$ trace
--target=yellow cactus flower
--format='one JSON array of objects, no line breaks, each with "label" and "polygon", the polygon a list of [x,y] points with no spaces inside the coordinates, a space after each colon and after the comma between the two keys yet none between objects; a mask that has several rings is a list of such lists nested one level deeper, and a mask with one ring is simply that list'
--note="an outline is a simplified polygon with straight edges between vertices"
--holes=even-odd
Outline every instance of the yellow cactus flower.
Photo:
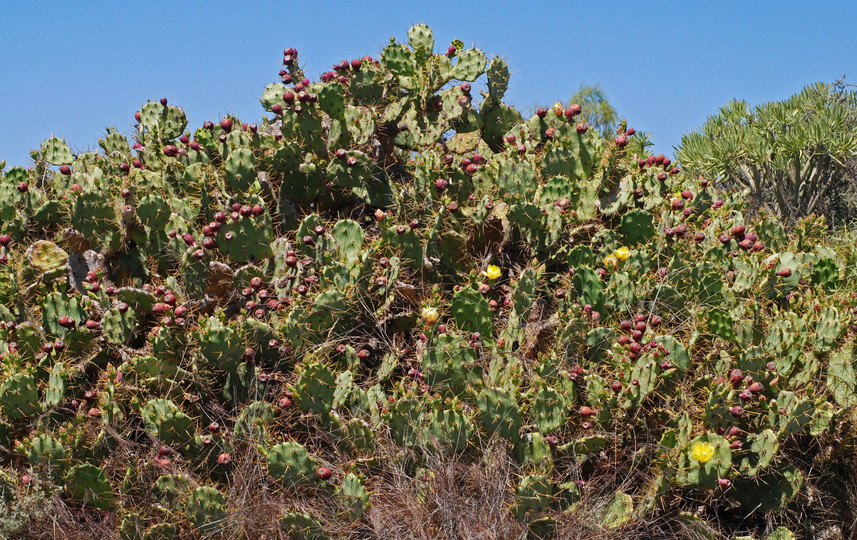
[{"label": "yellow cactus flower", "polygon": [[628,248],[623,246],[619,248],[614,252],[614,256],[620,261],[626,261],[630,256],[630,252]]},{"label": "yellow cactus flower", "polygon": [[690,454],[693,459],[700,463],[704,463],[713,458],[715,449],[713,445],[709,442],[697,441],[692,444]]},{"label": "yellow cactus flower", "polygon": [[495,265],[489,265],[482,274],[490,280],[495,280],[501,277],[502,273],[501,269]]},{"label": "yellow cactus flower", "polygon": [[604,258],[604,264],[605,268],[610,269],[616,269],[618,265],[618,260],[616,256],[612,255],[609,255]]},{"label": "yellow cactus flower", "polygon": [[421,312],[421,316],[426,323],[431,324],[435,323],[439,319],[440,315],[439,311],[434,307],[424,307]]}]

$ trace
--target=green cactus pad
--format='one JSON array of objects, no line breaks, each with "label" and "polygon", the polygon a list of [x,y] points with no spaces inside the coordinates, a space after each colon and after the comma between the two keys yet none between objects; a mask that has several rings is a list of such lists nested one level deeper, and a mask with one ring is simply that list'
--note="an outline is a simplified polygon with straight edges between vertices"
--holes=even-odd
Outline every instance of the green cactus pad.
[{"label": "green cactus pad", "polygon": [[185,444],[193,438],[193,420],[185,414],[171,401],[167,399],[155,399],[150,401],[142,408],[141,416],[148,432],[151,436],[156,437],[167,445],[174,446]]},{"label": "green cactus pad", "polygon": [[474,48],[461,51],[458,56],[457,60],[450,73],[451,78],[458,80],[473,82],[486,71],[487,58],[481,50]]},{"label": "green cactus pad", "polygon": [[267,452],[268,473],[274,478],[281,481],[288,489],[298,485],[312,482],[316,477],[315,464],[306,448],[296,442],[290,441],[276,445]]},{"label": "green cactus pad", "polygon": [[102,469],[91,464],[85,463],[71,468],[66,475],[65,480],[67,490],[74,499],[96,508],[105,509],[113,508],[114,502],[113,488]]},{"label": "green cactus pad", "polygon": [[226,506],[226,499],[216,488],[209,486],[204,486],[196,489],[189,494],[185,503],[184,512],[192,524],[201,531],[206,532],[221,530],[225,527],[223,522],[227,515]]},{"label": "green cactus pad", "polygon": [[30,417],[39,412],[41,408],[36,383],[33,377],[24,373],[16,373],[7,377],[0,386],[0,409],[7,418],[13,420]]},{"label": "green cactus pad", "polygon": [[432,30],[424,24],[418,24],[410,28],[408,32],[409,45],[415,50],[418,50],[424,56],[431,54],[434,46],[434,40]]},{"label": "green cactus pad", "polygon": [[330,368],[319,362],[311,362],[304,364],[302,373],[296,385],[297,395],[301,407],[317,414],[330,410],[334,403],[334,394],[337,387],[335,374]]},{"label": "green cactus pad", "polygon": [[480,393],[477,400],[477,407],[480,412],[479,419],[485,429],[488,433],[494,433],[513,442],[517,442],[520,438],[520,431],[522,423],[522,414],[512,392],[499,388],[485,388]]},{"label": "green cactus pad", "polygon": [[47,162],[55,166],[64,165],[71,165],[74,160],[71,150],[64,140],[56,137],[52,137],[43,142],[42,151]]}]

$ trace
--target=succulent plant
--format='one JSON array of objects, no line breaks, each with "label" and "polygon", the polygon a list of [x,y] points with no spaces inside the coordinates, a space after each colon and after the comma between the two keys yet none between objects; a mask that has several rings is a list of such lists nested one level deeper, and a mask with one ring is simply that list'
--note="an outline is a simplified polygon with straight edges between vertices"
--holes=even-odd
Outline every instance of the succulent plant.
[{"label": "succulent plant", "polygon": [[[189,130],[184,111],[159,99],[142,105],[133,141],[110,128],[98,143],[102,151],[74,154],[63,140],[52,136],[35,153],[32,168],[0,166],[0,444],[9,451],[0,481],[4,501],[23,497],[23,477],[49,480],[78,503],[71,510],[116,526],[120,538],[238,537],[245,509],[225,503],[239,475],[249,471],[280,483],[294,505],[263,533],[304,539],[371,534],[390,478],[413,478],[417,500],[427,508],[449,488],[472,490],[471,482],[436,483],[444,466],[456,474],[509,462],[506,506],[496,512],[523,534],[542,539],[567,534],[563,511],[596,526],[635,534],[634,525],[658,518],[696,537],[720,533],[706,521],[720,509],[743,505],[750,516],[741,525],[758,537],[769,522],[794,524],[788,505],[804,491],[826,501],[824,479],[850,461],[836,449],[813,456],[811,471],[801,448],[825,448],[832,434],[846,442],[854,404],[855,258],[849,246],[833,241],[823,220],[807,217],[787,226],[775,217],[747,213],[744,196],[682,172],[665,155],[651,156],[625,121],[607,138],[581,121],[579,105],[543,107],[527,120],[506,102],[511,66],[457,41],[437,53],[433,32],[421,23],[384,47],[379,60],[354,57],[311,82],[295,49],[285,49],[280,81],[266,86],[259,101],[269,116],[252,125],[230,115]],[[437,525],[430,511],[425,534],[470,537],[463,520]],[[620,491],[605,466],[648,482]],[[253,467],[256,451],[268,467]]]}]

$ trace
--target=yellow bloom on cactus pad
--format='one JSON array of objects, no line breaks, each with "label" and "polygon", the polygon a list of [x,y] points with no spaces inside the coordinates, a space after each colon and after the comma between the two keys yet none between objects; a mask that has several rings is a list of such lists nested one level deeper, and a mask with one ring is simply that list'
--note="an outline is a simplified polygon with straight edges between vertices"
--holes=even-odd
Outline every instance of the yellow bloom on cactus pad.
[{"label": "yellow bloom on cactus pad", "polygon": [[630,252],[628,248],[623,246],[617,249],[614,253],[614,255],[618,260],[623,261],[627,260],[630,256]]},{"label": "yellow bloom on cactus pad", "polygon": [[491,280],[495,280],[501,277],[502,273],[501,269],[495,265],[489,265],[483,273],[487,278]]},{"label": "yellow bloom on cactus pad", "polygon": [[439,319],[440,315],[438,310],[434,307],[426,307],[421,310],[421,315],[424,321],[429,324],[433,324]]},{"label": "yellow bloom on cactus pad", "polygon": [[697,441],[692,444],[690,454],[698,463],[704,463],[710,460],[714,455],[715,448],[710,442]]},{"label": "yellow bloom on cactus pad", "polygon": [[604,264],[605,268],[611,269],[615,269],[617,267],[618,263],[618,262],[617,258],[613,255],[609,255],[604,258]]}]

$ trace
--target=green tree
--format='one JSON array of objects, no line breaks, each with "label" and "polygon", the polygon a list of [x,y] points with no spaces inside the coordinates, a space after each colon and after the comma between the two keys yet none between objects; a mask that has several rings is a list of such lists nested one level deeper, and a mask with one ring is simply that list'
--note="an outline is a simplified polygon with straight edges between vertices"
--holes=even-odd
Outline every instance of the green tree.
[{"label": "green tree", "polygon": [[581,116],[590,127],[596,129],[605,137],[612,137],[619,120],[619,116],[616,110],[610,103],[605,92],[599,83],[594,85],[582,83],[579,89],[569,98],[568,105],[576,103],[581,106]]},{"label": "green tree", "polygon": [[800,92],[781,102],[770,102],[751,108],[744,100],[733,100],[708,119],[700,128],[682,136],[676,155],[685,171],[715,179],[724,187],[748,190],[754,208],[767,207],[788,222],[824,209],[828,200],[846,187],[848,182],[847,163],[857,152],[857,133],[853,128],[853,118],[857,96],[853,92],[835,91],[828,84],[816,83],[806,87]]}]

